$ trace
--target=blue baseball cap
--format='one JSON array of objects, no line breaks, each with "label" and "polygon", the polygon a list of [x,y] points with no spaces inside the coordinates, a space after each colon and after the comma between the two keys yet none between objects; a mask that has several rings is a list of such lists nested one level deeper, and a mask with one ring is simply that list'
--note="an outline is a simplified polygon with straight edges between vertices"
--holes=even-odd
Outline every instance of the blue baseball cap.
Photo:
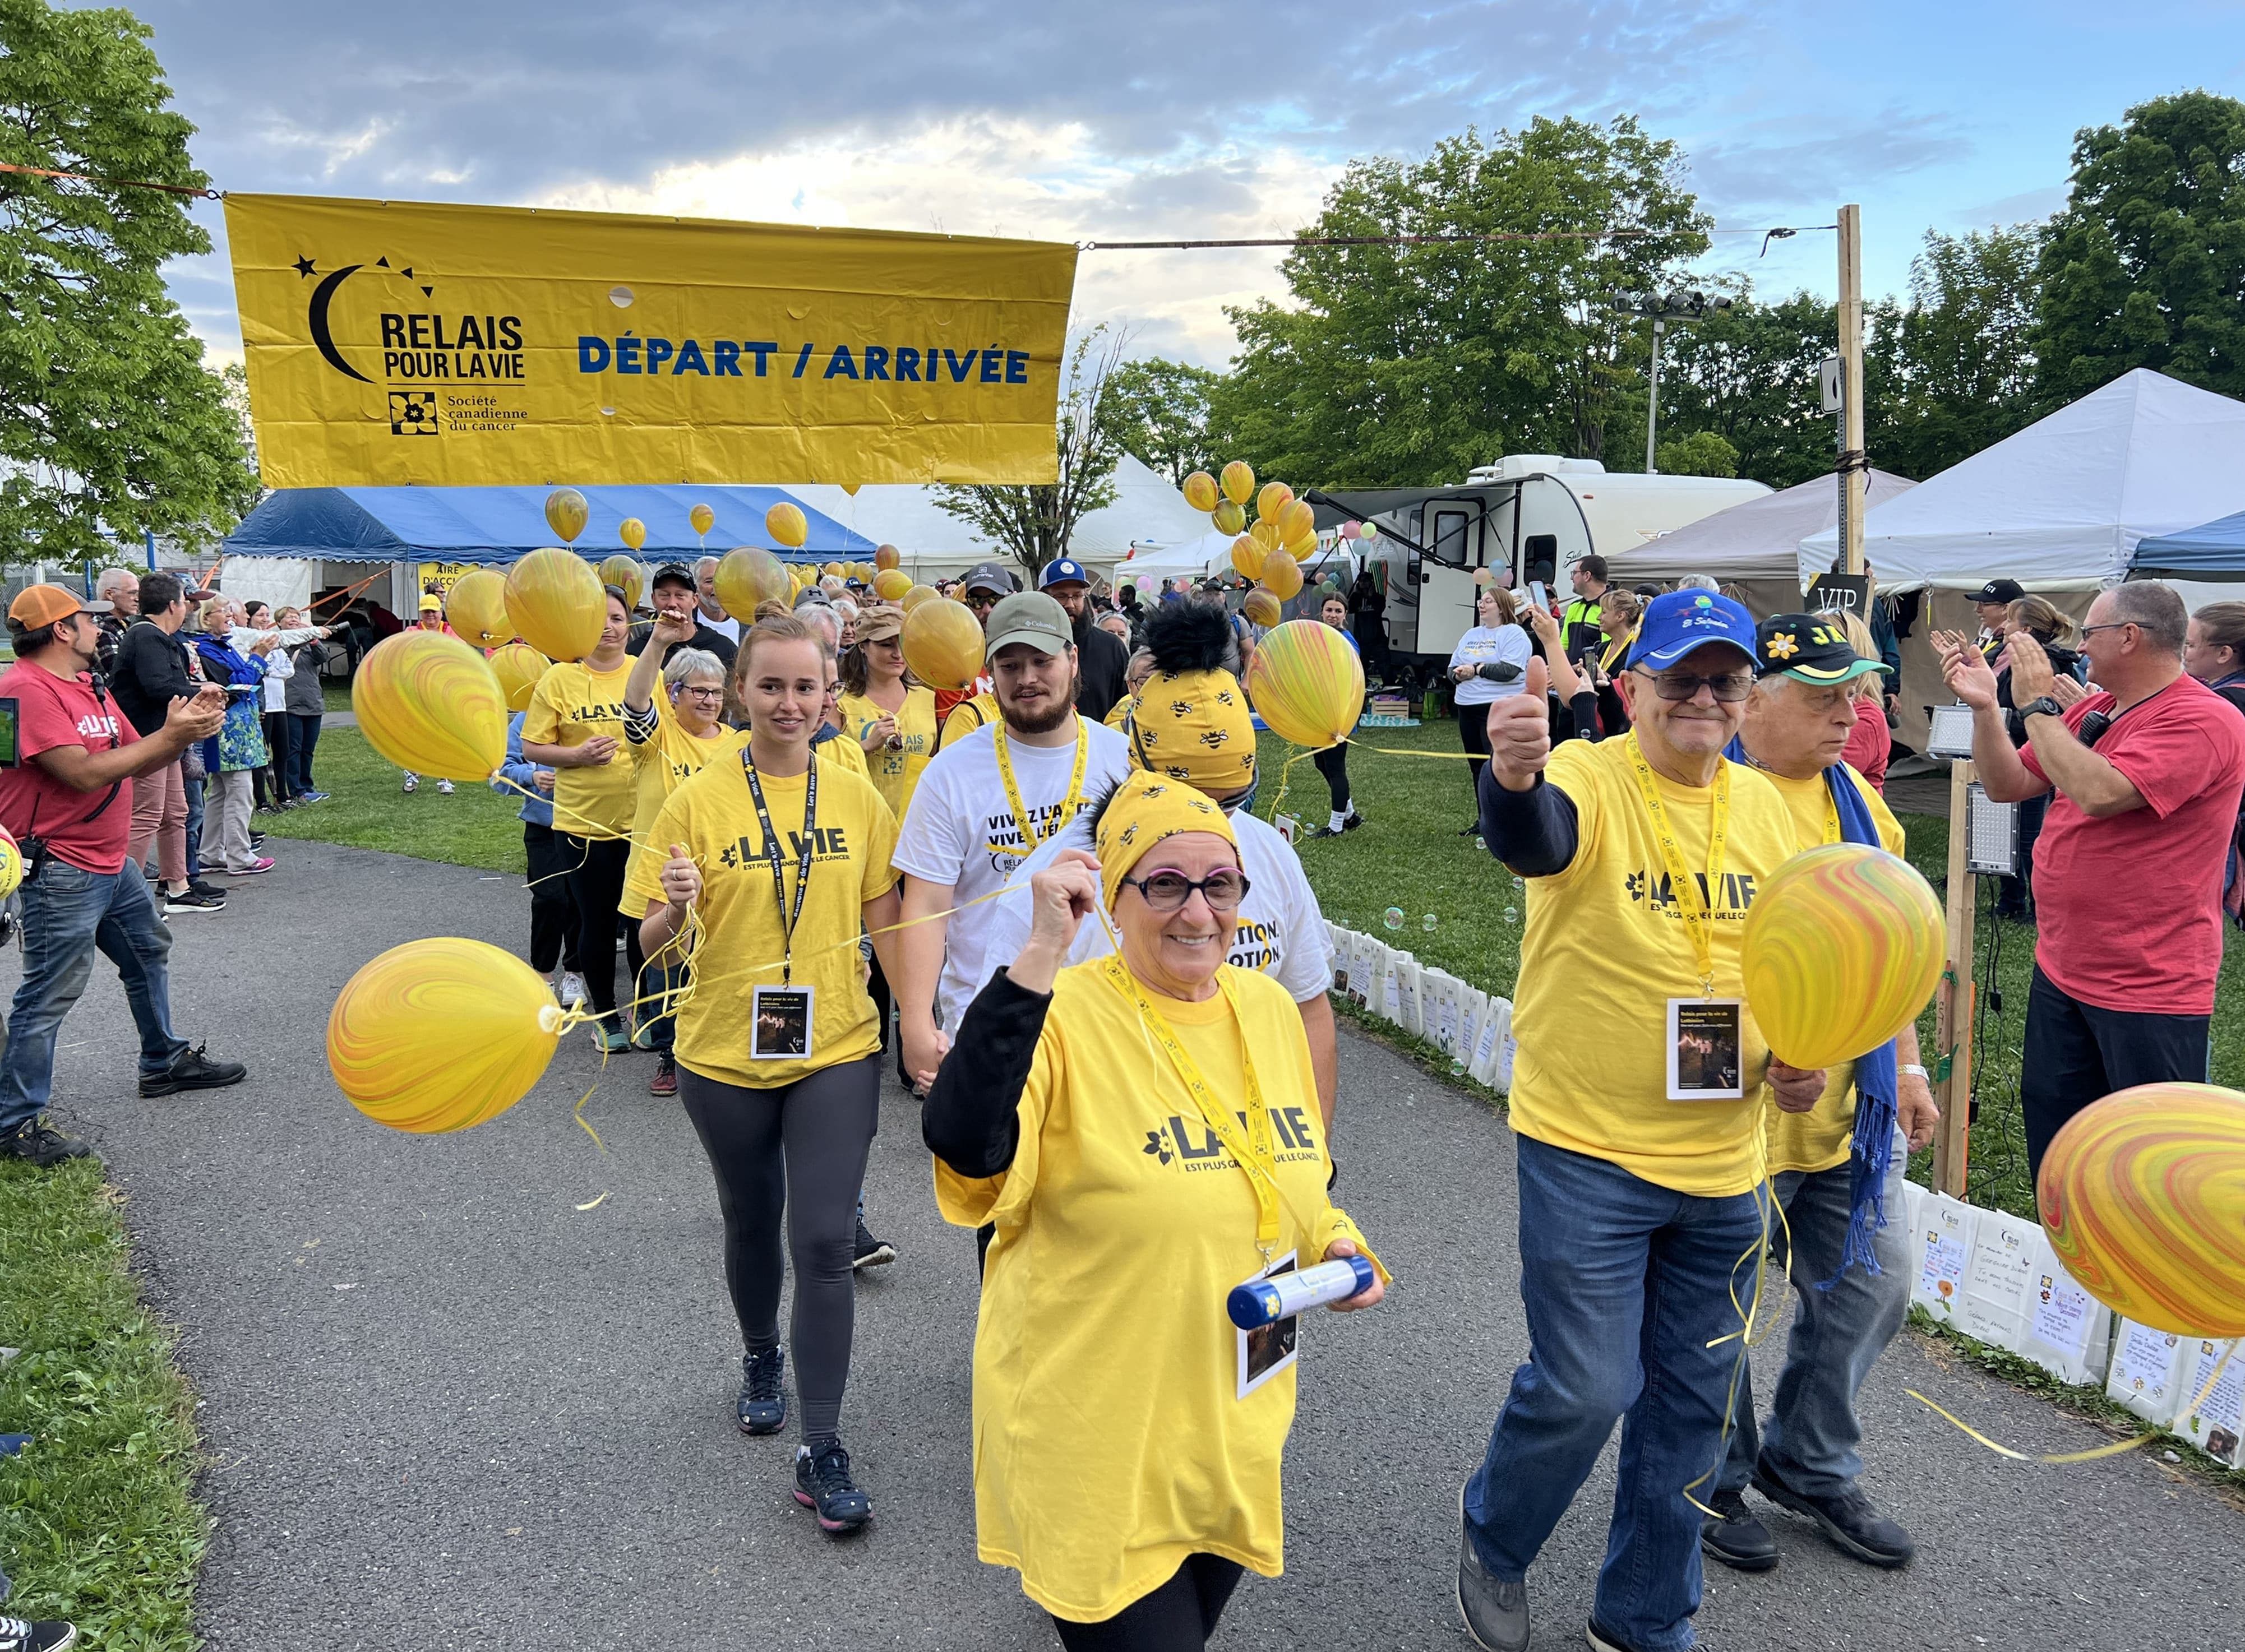
[{"label": "blue baseball cap", "polygon": [[1625,664],[1657,671],[1674,665],[1699,649],[1712,644],[1726,644],[1735,648],[1750,665],[1759,660],[1755,623],[1746,607],[1733,599],[1699,590],[1682,590],[1658,595],[1648,603]]},{"label": "blue baseball cap", "polygon": [[1089,577],[1080,563],[1071,559],[1062,558],[1055,559],[1045,567],[1040,578],[1039,590],[1048,590],[1055,584],[1071,582],[1089,585]]}]

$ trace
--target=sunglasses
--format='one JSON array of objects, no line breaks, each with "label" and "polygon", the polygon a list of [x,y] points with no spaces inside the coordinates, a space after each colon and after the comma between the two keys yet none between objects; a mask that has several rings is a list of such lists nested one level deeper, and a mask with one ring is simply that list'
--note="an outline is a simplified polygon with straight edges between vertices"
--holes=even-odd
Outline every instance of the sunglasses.
[{"label": "sunglasses", "polygon": [[1250,887],[1249,879],[1237,869],[1220,868],[1197,882],[1173,870],[1158,870],[1138,880],[1125,877],[1119,881],[1137,890],[1148,906],[1156,912],[1165,914],[1180,911],[1195,890],[1199,891],[1213,911],[1232,911],[1240,905]]},{"label": "sunglasses", "polygon": [[1752,692],[1753,679],[1751,672],[1741,671],[1709,676],[1692,674],[1669,672],[1639,674],[1650,678],[1660,700],[1674,702],[1685,702],[1695,699],[1702,686],[1709,689],[1717,702],[1732,703],[1745,701]]}]

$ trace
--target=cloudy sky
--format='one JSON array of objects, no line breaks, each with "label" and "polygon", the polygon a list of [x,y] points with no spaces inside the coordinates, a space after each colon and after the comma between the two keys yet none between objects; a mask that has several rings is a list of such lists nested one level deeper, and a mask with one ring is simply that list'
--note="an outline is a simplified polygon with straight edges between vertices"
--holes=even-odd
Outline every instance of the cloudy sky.
[{"label": "cloudy sky", "polygon": [[[1844,33],[1830,0],[1421,0],[1225,3],[827,0],[811,4],[402,0],[377,8],[315,0],[138,0],[184,112],[201,128],[193,152],[220,188],[583,207],[1075,240],[1285,234],[1306,223],[1350,156],[1421,153],[1444,133],[1523,125],[1536,115],[1634,113],[1685,148],[1695,189],[1726,228],[1828,224],[1840,200],[1862,203],[1869,290],[1899,291],[1923,234],[2041,216],[2061,202],[2072,133],[2149,97],[2193,85],[2245,95],[2245,13],[2234,0],[1923,0],[1855,7]],[[1079,316],[1126,322],[1137,348],[1222,365],[1233,342],[1222,306],[1282,293],[1273,251],[1091,254],[1079,266]],[[1759,234],[1721,234],[1705,267],[1749,270],[1762,291],[1834,289],[1832,237],[1806,234],[1758,259]],[[239,355],[219,209],[200,208],[221,251],[175,269],[174,293],[218,358]]]}]

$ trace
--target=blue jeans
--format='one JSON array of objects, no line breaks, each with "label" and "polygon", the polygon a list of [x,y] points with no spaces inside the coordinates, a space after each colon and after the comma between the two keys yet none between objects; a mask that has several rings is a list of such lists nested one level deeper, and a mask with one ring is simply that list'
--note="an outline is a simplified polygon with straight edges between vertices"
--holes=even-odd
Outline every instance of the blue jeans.
[{"label": "blue jeans", "polygon": [[313,759],[322,727],[322,717],[308,714],[288,713],[289,740],[286,782],[290,796],[300,796],[315,789],[312,774]]},{"label": "blue jeans", "polygon": [[204,808],[205,780],[201,777],[183,777],[183,788],[187,802],[186,838],[187,842],[187,875],[191,884],[199,880],[200,873],[200,854]]},{"label": "blue jeans", "polygon": [[87,985],[97,948],[116,965],[141,1039],[140,1075],[148,1078],[165,1073],[188,1045],[173,1033],[169,1020],[167,957],[172,938],[158,915],[145,876],[129,862],[116,874],[89,873],[51,856],[21,890],[23,971],[0,1058],[0,1135],[13,1132],[41,1113],[51,1097],[57,1030]]},{"label": "blue jeans", "polygon": [[1635,1177],[1614,1164],[1517,1136],[1522,1291],[1532,1344],[1463,1499],[1467,1532],[1486,1568],[1499,1580],[1521,1581],[1593,1466],[1618,1418],[1624,1423],[1614,1509],[1594,1603],[1597,1622],[1643,1652],[1679,1652],[1695,1644],[1691,1619],[1701,1601],[1700,1513],[1685,1495],[1710,1495],[1738,1343],[1706,1344],[1739,1326],[1730,1292],[1751,1303],[1753,1250],[1762,1228],[1754,1192],[1713,1199],[1679,1194]]},{"label": "blue jeans", "polygon": [[1855,1399],[1870,1370],[1905,1319],[1909,1295],[1909,1244],[1902,1189],[1909,1152],[1899,1130],[1883,1196],[1888,1222],[1874,1237],[1880,1274],[1853,1267],[1828,1290],[1819,1288],[1838,1268],[1848,1227],[1852,1166],[1847,1163],[1817,1173],[1781,1172],[1772,1179],[1792,1240],[1792,1281],[1799,1299],[1771,1416],[1758,1438],[1750,1373],[1741,1372],[1721,1486],[1733,1492],[1746,1486],[1755,1467],[1793,1491],[1812,1497],[1827,1497],[1850,1486],[1861,1474],[1861,1426]]}]

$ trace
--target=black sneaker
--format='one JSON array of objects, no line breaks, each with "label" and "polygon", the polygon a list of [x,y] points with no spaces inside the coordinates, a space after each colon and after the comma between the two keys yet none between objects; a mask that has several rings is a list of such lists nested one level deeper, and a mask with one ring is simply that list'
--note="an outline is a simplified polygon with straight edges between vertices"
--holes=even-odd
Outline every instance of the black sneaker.
[{"label": "black sneaker", "polygon": [[786,1402],[783,1384],[784,1351],[777,1345],[762,1354],[744,1354],[743,1360],[743,1380],[736,1405],[736,1418],[741,1432],[755,1437],[778,1433],[786,1422]]},{"label": "black sneaker", "polygon": [[207,1046],[197,1046],[182,1053],[166,1073],[157,1077],[143,1077],[139,1082],[139,1094],[144,1097],[155,1097],[187,1090],[226,1087],[240,1082],[247,1076],[246,1065],[238,1062],[209,1060],[204,1053]]},{"label": "black sneaker", "polygon": [[1365,818],[1352,808],[1344,823],[1343,830],[1346,831],[1359,829],[1366,823]]},{"label": "black sneaker", "polygon": [[1488,1573],[1468,1534],[1463,1531],[1464,1490],[1460,1490],[1461,1549],[1455,1595],[1471,1641],[1486,1652],[1525,1652],[1532,1637],[1525,1583],[1502,1581]]},{"label": "black sneaker", "polygon": [[223,902],[226,892],[199,877],[190,878],[188,884],[188,892],[200,897],[215,897]]},{"label": "black sneaker", "polygon": [[898,1253],[894,1246],[872,1236],[860,1215],[857,1222],[852,1269],[859,1269],[888,1264],[895,1260]]},{"label": "black sneaker", "polygon": [[1740,1571],[1760,1572],[1773,1569],[1779,1564],[1780,1554],[1773,1539],[1763,1523],[1746,1508],[1741,1491],[1719,1491],[1711,1501],[1716,1515],[1703,1520],[1700,1540],[1703,1554]]},{"label": "black sneaker", "polygon": [[163,912],[166,917],[185,913],[223,911],[227,904],[225,896],[206,885],[202,891],[192,885],[187,890],[177,894],[166,893],[163,897]]},{"label": "black sneaker", "polygon": [[[19,1158],[44,1169],[69,1160],[92,1156],[92,1149],[87,1143],[63,1135],[47,1125],[43,1118],[36,1118],[0,1138],[0,1154]],[[0,1639],[0,1652],[5,1652],[6,1642]]]},{"label": "black sneaker", "polygon": [[1898,1524],[1881,1515],[1866,1494],[1852,1484],[1830,1495],[1812,1496],[1792,1491],[1758,1467],[1751,1479],[1754,1489],[1774,1504],[1812,1519],[1835,1547],[1868,1563],[1888,1570],[1907,1566],[1915,1554],[1914,1542]]},{"label": "black sneaker", "polygon": [[59,1621],[31,1622],[0,1615],[0,1652],[62,1652],[78,1643],[78,1632],[73,1623]]},{"label": "black sneaker", "polygon": [[261,850],[268,838],[265,833],[253,831],[250,835],[250,843],[253,850]]},{"label": "black sneaker", "polygon": [[799,1447],[795,1465],[795,1495],[798,1503],[815,1511],[821,1528],[831,1534],[845,1534],[861,1528],[872,1517],[870,1498],[855,1486],[850,1475],[848,1454],[838,1443],[825,1447],[814,1456],[808,1446]]}]

